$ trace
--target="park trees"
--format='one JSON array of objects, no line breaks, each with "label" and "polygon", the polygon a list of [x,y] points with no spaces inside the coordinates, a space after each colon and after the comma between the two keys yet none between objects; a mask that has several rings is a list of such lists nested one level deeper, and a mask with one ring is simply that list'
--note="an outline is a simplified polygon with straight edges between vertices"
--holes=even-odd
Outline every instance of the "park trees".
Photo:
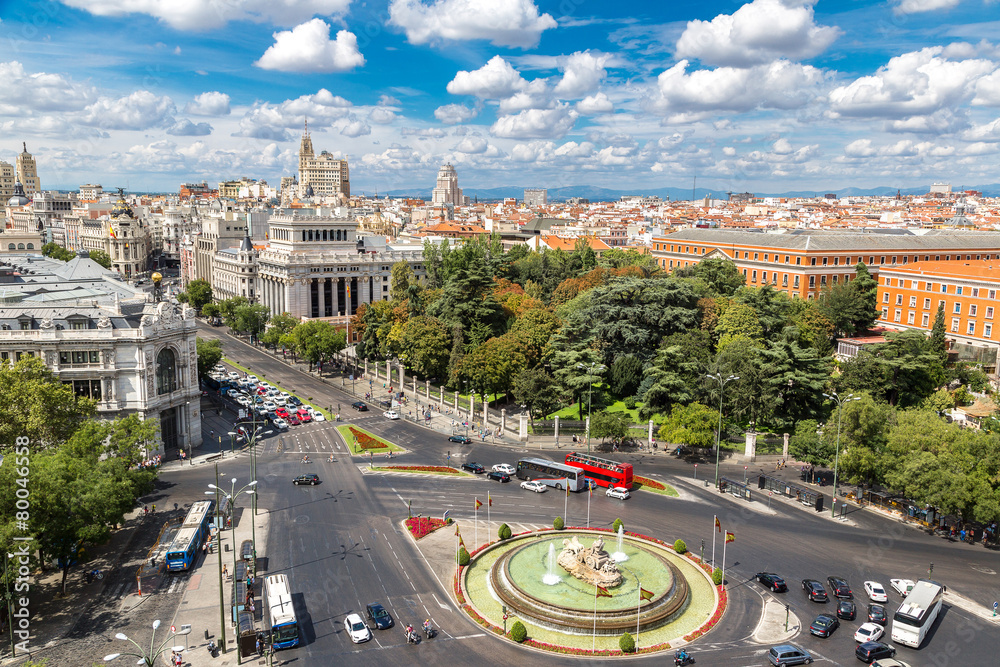
[{"label": "park trees", "polygon": [[511,389],[513,395],[516,401],[526,406],[532,418],[542,418],[561,407],[563,400],[562,391],[556,379],[542,367],[524,368],[515,376]]},{"label": "park trees", "polygon": [[106,269],[110,269],[112,261],[110,256],[106,251],[100,250],[90,250],[89,255],[90,259],[101,266]]},{"label": "park trees", "polygon": [[43,245],[41,249],[42,255],[48,257],[62,261],[67,262],[75,257],[76,253],[65,248],[53,242],[50,242]]},{"label": "park trees", "polygon": [[672,274],[678,277],[687,277],[700,279],[706,283],[715,296],[732,297],[746,282],[746,278],[732,260],[721,258],[710,258],[701,261],[693,265],[675,270]]},{"label": "park trees", "polygon": [[280,345],[280,341],[282,336],[292,331],[300,321],[287,313],[283,313],[272,316],[269,320],[267,329],[260,340],[264,344],[271,347],[276,347]]},{"label": "park trees", "polygon": [[222,341],[218,339],[204,339],[197,336],[196,341],[197,365],[199,378],[206,376],[223,357],[223,352]]},{"label": "park trees", "polygon": [[447,372],[452,343],[450,333],[444,322],[428,316],[416,316],[408,319],[401,327],[400,346],[404,351],[400,357],[422,377],[444,377]]},{"label": "park trees", "polygon": [[83,422],[96,414],[96,402],[89,398],[76,396],[71,386],[62,383],[40,358],[26,355],[12,365],[7,363],[0,364],[0,396],[5,397],[0,403],[0,448],[8,452],[18,437],[27,437],[32,450],[44,449],[65,441]]},{"label": "park trees", "polygon": [[190,305],[200,312],[204,305],[212,301],[213,295],[211,286],[209,282],[204,280],[193,280],[188,284],[186,292],[188,296]]},{"label": "park trees", "polygon": [[715,432],[718,414],[716,410],[697,402],[693,402],[686,405],[677,404],[672,407],[666,420],[657,431],[657,437],[669,444],[683,444],[695,447],[710,447],[714,445]]},{"label": "park trees", "polygon": [[325,322],[317,320],[312,320],[296,326],[292,333],[299,356],[309,362],[309,369],[318,364],[322,364],[346,347],[346,338],[344,332],[336,331],[333,326]]}]

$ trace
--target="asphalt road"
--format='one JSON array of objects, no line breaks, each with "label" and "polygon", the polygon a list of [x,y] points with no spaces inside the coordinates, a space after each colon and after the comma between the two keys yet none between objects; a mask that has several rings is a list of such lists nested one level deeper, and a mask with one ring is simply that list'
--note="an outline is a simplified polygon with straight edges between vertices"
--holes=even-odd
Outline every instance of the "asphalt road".
[{"label": "asphalt road", "polygon": [[[438,582],[398,526],[412,500],[412,512],[439,517],[448,508],[453,518],[472,519],[475,498],[492,492],[494,529],[502,521],[514,526],[548,526],[556,515],[563,515],[563,496],[557,493],[535,494],[484,479],[362,475],[357,462],[341,450],[332,464],[325,457],[338,446],[329,423],[299,426],[282,435],[283,451],[278,453],[273,435],[258,458],[262,504],[274,513],[269,539],[268,572],[288,572],[303,616],[306,642],[282,657],[302,656],[306,665],[321,661],[371,661],[370,651],[379,651],[377,659],[402,664],[474,663],[497,664],[523,661],[528,654],[481,632],[479,627],[456,611],[445,595],[448,582]],[[684,498],[669,498],[641,492],[622,502],[596,493],[590,501],[590,525],[609,526],[619,516],[629,529],[670,540],[680,537],[696,552],[703,538],[710,558],[714,514],[737,539],[727,550],[726,574],[733,603],[721,625],[691,647],[700,665],[763,665],[767,647],[751,641],[766,591],[750,579],[756,571],[775,571],[788,581],[790,592],[777,595],[807,627],[816,615],[836,608],[807,601],[798,583],[803,579],[842,575],[852,584],[860,610],[864,610],[863,580],[875,579],[887,587],[892,577],[919,579],[933,562],[933,578],[985,607],[1000,597],[1000,559],[996,552],[934,538],[865,511],[851,515],[856,526],[845,525],[798,506],[773,501],[771,515],[747,508],[765,504],[736,501],[708,489],[674,481]],[[920,651],[899,647],[898,657],[914,666],[993,665],[1000,650],[1000,632],[962,608],[948,605]],[[526,452],[481,444],[459,445],[411,423],[385,420],[378,412],[348,414],[365,427],[410,450],[398,462],[436,464],[474,460],[487,466],[510,461]],[[343,616],[373,601],[382,602],[399,621],[417,624],[429,616],[443,634],[418,646],[406,646],[400,627],[376,633],[373,642],[354,646],[343,629]],[[236,346],[241,362],[330,405],[351,403],[338,387],[294,370],[250,347],[226,338],[229,355]],[[855,664],[853,634],[862,621],[845,621],[829,640],[811,637],[807,630],[792,640],[829,664]],[[618,458],[634,461],[637,473],[672,481],[673,476],[689,477],[694,470],[686,463],[666,456],[626,455]],[[568,524],[587,523],[587,493],[569,498]],[[315,487],[292,487],[290,479],[304,471],[319,473],[324,483]],[[898,606],[898,596],[890,592],[889,612]],[[299,461],[308,452],[316,463],[306,466]],[[545,656],[545,663],[568,662],[556,656]],[[721,538],[716,547],[716,560],[722,561]]]}]

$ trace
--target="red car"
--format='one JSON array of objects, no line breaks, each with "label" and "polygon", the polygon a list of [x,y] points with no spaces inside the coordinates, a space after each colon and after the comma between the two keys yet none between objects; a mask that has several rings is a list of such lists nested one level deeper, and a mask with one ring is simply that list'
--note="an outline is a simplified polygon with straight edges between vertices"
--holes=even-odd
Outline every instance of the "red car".
[{"label": "red car", "polygon": [[289,419],[290,415],[285,407],[279,407],[274,411],[278,416],[287,421]]},{"label": "red car", "polygon": [[289,425],[300,425],[301,423],[297,416],[294,414],[289,414],[285,419]]},{"label": "red car", "polygon": [[304,409],[299,409],[295,414],[298,418],[300,422],[305,423],[311,422],[312,418],[308,410]]}]

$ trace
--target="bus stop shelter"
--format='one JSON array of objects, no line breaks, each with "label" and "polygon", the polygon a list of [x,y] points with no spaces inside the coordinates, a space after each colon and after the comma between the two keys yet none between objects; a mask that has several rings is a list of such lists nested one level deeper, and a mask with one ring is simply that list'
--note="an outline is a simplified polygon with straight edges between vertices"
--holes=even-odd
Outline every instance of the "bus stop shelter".
[{"label": "bus stop shelter", "polygon": [[758,479],[758,489],[767,490],[792,498],[801,503],[814,508],[818,511],[822,511],[824,507],[824,495],[803,486],[787,481],[775,476],[761,474]]}]

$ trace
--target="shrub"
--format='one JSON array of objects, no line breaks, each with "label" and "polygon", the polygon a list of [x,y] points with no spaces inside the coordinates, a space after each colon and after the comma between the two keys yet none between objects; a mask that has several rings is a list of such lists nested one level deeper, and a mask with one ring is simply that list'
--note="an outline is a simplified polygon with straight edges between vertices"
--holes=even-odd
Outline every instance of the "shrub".
[{"label": "shrub", "polygon": [[510,527],[506,523],[502,523],[498,530],[498,538],[501,540],[505,540],[510,538],[512,534]]},{"label": "shrub", "polygon": [[557,516],[554,521],[553,526],[554,530],[563,530],[565,527],[564,521],[561,516]]},{"label": "shrub", "polygon": [[622,526],[623,526],[623,521],[619,518],[617,518],[614,522],[612,526],[612,531],[616,533],[617,533]]},{"label": "shrub", "polygon": [[514,641],[519,643],[524,642],[527,638],[527,632],[526,628],[521,621],[515,621],[507,635]]},{"label": "shrub", "polygon": [[635,643],[633,638],[630,633],[626,632],[621,637],[619,641],[619,646],[623,653],[633,653],[635,650]]},{"label": "shrub", "polygon": [[681,539],[677,539],[674,544],[674,550],[679,554],[683,554],[687,552],[687,548],[685,542]]},{"label": "shrub", "polygon": [[723,574],[721,568],[715,568],[712,573],[712,580],[715,585],[721,585],[723,582]]},{"label": "shrub", "polygon": [[463,545],[459,550],[458,555],[458,564],[461,566],[465,566],[469,565],[471,559],[469,553]]},{"label": "shrub", "polygon": [[636,396],[629,396],[624,399],[624,405],[626,409],[631,410],[635,410],[637,403]]}]

